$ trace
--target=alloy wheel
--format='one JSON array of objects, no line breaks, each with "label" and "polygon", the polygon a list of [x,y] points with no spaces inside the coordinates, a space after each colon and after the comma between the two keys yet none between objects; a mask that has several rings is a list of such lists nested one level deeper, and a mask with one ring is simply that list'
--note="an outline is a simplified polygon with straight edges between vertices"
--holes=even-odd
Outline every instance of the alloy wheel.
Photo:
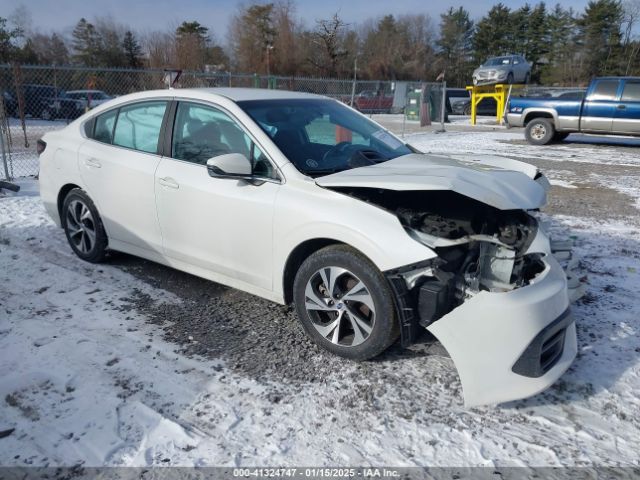
[{"label": "alloy wheel", "polygon": [[81,252],[86,254],[92,251],[96,243],[96,225],[91,211],[86,204],[79,200],[73,200],[68,206],[66,218],[66,222],[69,238],[75,247]]},{"label": "alloy wheel", "polygon": [[314,273],[307,283],[305,291],[305,307],[315,329],[327,340],[337,345],[349,347],[353,347],[361,344],[368,338],[372,331],[375,323],[375,307],[372,295],[367,287],[359,278],[349,271],[341,267],[330,266],[322,268]]}]

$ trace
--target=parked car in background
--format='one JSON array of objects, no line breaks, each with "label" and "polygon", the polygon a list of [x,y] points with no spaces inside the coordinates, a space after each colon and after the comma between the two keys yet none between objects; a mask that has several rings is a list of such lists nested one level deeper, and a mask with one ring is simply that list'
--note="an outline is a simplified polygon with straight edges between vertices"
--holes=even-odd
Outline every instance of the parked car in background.
[{"label": "parked car in background", "polygon": [[472,75],[473,85],[483,85],[503,83],[509,84],[518,83],[528,83],[530,79],[530,64],[520,55],[508,55],[504,56],[490,58],[474,71]]},{"label": "parked car in background", "polygon": [[470,92],[463,88],[447,88],[446,93],[447,102],[446,105],[447,109],[447,113],[452,114],[456,114],[460,115],[464,114],[464,105],[470,103]]},{"label": "parked car in background", "polygon": [[399,338],[403,345],[414,343],[425,329],[434,334],[449,352],[458,369],[467,405],[495,403],[533,395],[554,383],[571,364],[577,352],[575,324],[570,311],[567,279],[534,212],[545,204],[549,183],[536,167],[505,158],[447,157],[423,154],[371,120],[338,101],[316,95],[265,89],[218,88],[147,91],[124,96],[95,108],[65,128],[48,132],[39,142],[41,199],[49,215],[64,229],[71,249],[84,261],[101,262],[110,249],[137,255],[284,304],[293,304],[306,334],[324,350],[359,361],[379,355]]},{"label": "parked car in background", "polygon": [[[460,88],[447,88],[447,113],[457,115],[471,115],[471,98],[470,93],[468,90]],[[495,116],[496,114],[497,105],[495,100],[491,98],[483,98],[477,106],[477,115],[486,115]]]},{"label": "parked car in background", "polygon": [[[66,96],[65,92],[51,85],[27,84],[22,86],[22,94],[24,101],[24,115],[39,118],[44,120],[61,119],[75,119],[84,113],[85,110],[83,101],[73,99]],[[13,98],[17,99],[16,92],[11,93]]]},{"label": "parked car in background", "polygon": [[640,135],[640,77],[603,77],[592,80],[583,97],[573,98],[550,97],[545,98],[515,97],[510,99],[507,109],[507,121],[510,126],[525,127],[525,137],[531,144],[543,145],[562,140],[573,132],[592,134],[633,135]]},{"label": "parked car in background", "polygon": [[7,117],[12,117],[16,115],[17,109],[17,103],[16,99],[12,96],[10,92],[4,91],[2,94],[1,99],[3,103],[5,113]]},{"label": "parked car in background", "polygon": [[393,96],[384,94],[382,91],[366,90],[355,96],[353,107],[362,112],[369,113],[390,113],[393,103]]},{"label": "parked car in background", "polygon": [[107,95],[104,91],[98,90],[71,90],[66,92],[66,97],[76,100],[84,102],[85,108],[91,109],[108,101],[114,97]]},{"label": "parked car in background", "polygon": [[[483,98],[478,104],[476,108],[476,114],[482,116],[496,116],[497,112],[497,102],[492,98]],[[464,115],[471,115],[471,101],[470,99],[462,105],[461,105]]]}]

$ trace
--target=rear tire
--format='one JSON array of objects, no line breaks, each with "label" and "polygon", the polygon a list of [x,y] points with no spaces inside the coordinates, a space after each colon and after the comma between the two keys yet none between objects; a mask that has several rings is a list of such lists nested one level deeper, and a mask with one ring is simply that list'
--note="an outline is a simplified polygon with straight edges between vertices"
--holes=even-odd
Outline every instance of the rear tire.
[{"label": "rear tire", "polygon": [[525,76],[524,80],[524,84],[529,84],[530,82],[530,73],[527,73]]},{"label": "rear tire", "polygon": [[553,141],[555,133],[555,129],[551,120],[547,118],[535,118],[527,124],[525,131],[525,137],[528,142],[533,145],[546,145]]},{"label": "rear tire", "polygon": [[77,256],[90,263],[98,263],[104,260],[108,244],[108,238],[104,229],[102,221],[94,204],[88,195],[82,190],[77,188],[70,191],[64,201],[61,212],[61,221],[68,241],[72,249]]},{"label": "rear tire", "polygon": [[386,280],[380,271],[363,255],[347,245],[332,245],[315,252],[303,262],[296,275],[293,287],[293,295],[297,314],[302,326],[313,341],[321,347],[339,356],[355,360],[365,360],[377,356],[395,342],[399,335],[399,329],[395,314],[393,295]]}]

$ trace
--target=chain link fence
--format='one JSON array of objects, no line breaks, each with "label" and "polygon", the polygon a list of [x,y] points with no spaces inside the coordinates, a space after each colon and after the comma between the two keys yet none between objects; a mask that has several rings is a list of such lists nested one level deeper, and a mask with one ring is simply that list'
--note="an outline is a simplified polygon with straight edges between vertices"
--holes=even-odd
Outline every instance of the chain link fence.
[{"label": "chain link fence", "polygon": [[[167,70],[97,69],[71,67],[0,65],[0,136],[2,140],[0,179],[37,175],[39,163],[35,149],[37,140],[48,131],[59,129],[91,109],[112,98],[137,91],[167,88]],[[226,87],[269,88],[319,94],[335,98],[367,114],[407,113],[409,120],[425,120],[419,116],[422,107],[428,121],[439,122],[444,104],[441,102],[443,83],[430,84],[401,82],[273,76],[201,72],[182,72],[174,87],[183,88]],[[428,95],[422,99],[425,87]]]}]

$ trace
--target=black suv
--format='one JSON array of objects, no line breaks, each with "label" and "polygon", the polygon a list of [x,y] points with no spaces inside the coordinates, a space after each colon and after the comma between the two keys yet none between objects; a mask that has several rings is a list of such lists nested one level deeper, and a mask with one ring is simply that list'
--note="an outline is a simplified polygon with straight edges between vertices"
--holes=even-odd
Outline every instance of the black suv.
[{"label": "black suv", "polygon": [[[58,118],[67,119],[75,119],[84,113],[84,103],[80,101],[66,97],[65,93],[53,86],[48,85],[26,84],[22,86],[22,90],[24,101],[24,114],[47,120]],[[11,96],[15,99],[18,98],[14,91]]]}]

